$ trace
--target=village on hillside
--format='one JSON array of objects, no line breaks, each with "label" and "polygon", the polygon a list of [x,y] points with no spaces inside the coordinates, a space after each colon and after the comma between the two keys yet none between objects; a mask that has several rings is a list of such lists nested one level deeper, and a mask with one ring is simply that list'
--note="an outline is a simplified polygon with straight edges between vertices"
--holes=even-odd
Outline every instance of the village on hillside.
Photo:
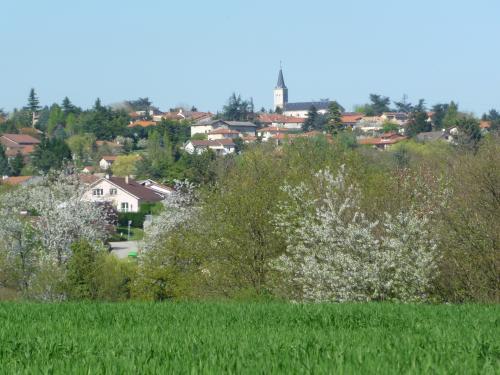
[{"label": "village on hillside", "polygon": [[173,108],[165,112],[154,106],[148,98],[127,101],[116,106],[104,106],[98,98],[92,109],[82,110],[65,97],[61,105],[41,106],[35,90],[31,89],[27,106],[9,113],[0,112],[0,184],[8,186],[28,186],[39,182],[43,175],[56,168],[71,168],[86,191],[81,199],[101,205],[116,213],[109,215],[109,224],[121,234],[116,240],[130,239],[130,224],[137,228],[138,238],[142,238],[142,231],[151,219],[152,207],[159,205],[175,191],[175,181],[188,180],[196,184],[210,183],[213,176],[209,166],[213,160],[243,153],[255,144],[267,144],[277,148],[305,139],[321,139],[330,144],[342,144],[349,148],[359,147],[385,151],[408,142],[456,145],[464,139],[464,130],[457,121],[464,118],[478,129],[466,129],[469,139],[497,130],[500,117],[494,109],[477,121],[469,114],[460,112],[456,103],[438,104],[428,109],[423,100],[414,105],[407,102],[406,98],[392,106],[389,98],[374,94],[370,95],[370,102],[348,113],[339,102],[326,99],[309,102],[291,102],[281,68],[273,92],[272,109],[256,111],[252,101],[233,94],[219,112],[203,112],[195,108]]}]

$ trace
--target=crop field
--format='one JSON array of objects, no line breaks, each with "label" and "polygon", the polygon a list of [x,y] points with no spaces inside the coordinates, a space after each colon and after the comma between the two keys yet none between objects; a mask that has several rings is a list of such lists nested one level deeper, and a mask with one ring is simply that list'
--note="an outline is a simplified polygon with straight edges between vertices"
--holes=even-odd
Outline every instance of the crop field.
[{"label": "crop field", "polygon": [[93,303],[56,304],[0,303],[0,373],[114,374],[183,373],[221,373],[352,374],[403,374],[407,373],[500,374],[500,305],[437,305],[359,304],[303,305],[279,303],[183,303],[133,303],[115,304]]}]

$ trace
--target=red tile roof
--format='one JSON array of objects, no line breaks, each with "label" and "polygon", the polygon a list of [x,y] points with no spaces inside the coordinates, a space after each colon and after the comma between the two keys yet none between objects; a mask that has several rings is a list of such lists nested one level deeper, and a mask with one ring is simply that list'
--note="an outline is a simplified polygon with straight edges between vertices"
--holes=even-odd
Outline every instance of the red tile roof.
[{"label": "red tile roof", "polygon": [[3,134],[1,138],[6,139],[11,142],[17,143],[19,145],[32,145],[39,144],[40,142],[41,141],[29,135],[23,134]]},{"label": "red tile roof", "polygon": [[107,161],[115,161],[117,158],[117,156],[104,156],[101,158]]},{"label": "red tile roof", "polygon": [[366,138],[358,139],[358,143],[362,145],[384,145],[389,144],[389,145],[397,143],[403,140],[407,139],[407,137],[403,136],[396,136],[398,137],[386,138]]},{"label": "red tile roof", "polygon": [[480,120],[480,128],[483,129],[487,129],[491,127],[491,121],[486,121],[482,120],[481,122]]},{"label": "red tile roof", "polygon": [[258,121],[262,122],[263,123],[299,123],[301,124],[305,122],[305,120],[306,119],[292,116],[287,116],[279,114],[260,114],[258,117]]},{"label": "red tile roof", "polygon": [[128,127],[137,127],[135,126],[145,127],[156,126],[157,124],[157,123],[153,121],[143,120],[138,120],[140,121],[136,121],[128,125]]},{"label": "red tile roof", "polygon": [[19,185],[33,178],[33,176],[18,176],[16,177],[9,177],[5,179],[1,180],[2,183],[10,185]]},{"label": "red tile roof", "polygon": [[364,115],[360,114],[344,114],[346,115],[342,115],[341,121],[343,122],[341,123],[355,123],[362,119]]}]

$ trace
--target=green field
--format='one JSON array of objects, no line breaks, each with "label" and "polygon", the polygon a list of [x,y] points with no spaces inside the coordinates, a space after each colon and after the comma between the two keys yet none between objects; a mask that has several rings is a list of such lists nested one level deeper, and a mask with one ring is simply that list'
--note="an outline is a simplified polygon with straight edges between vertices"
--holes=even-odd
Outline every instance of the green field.
[{"label": "green field", "polygon": [[475,305],[449,306],[378,304],[313,305],[238,303],[195,303],[184,302],[159,304],[136,303],[117,304],[91,303],[60,304],[0,303],[0,373],[87,373],[136,374],[159,373],[264,373],[397,374],[406,373],[489,374],[500,373],[500,306]]}]

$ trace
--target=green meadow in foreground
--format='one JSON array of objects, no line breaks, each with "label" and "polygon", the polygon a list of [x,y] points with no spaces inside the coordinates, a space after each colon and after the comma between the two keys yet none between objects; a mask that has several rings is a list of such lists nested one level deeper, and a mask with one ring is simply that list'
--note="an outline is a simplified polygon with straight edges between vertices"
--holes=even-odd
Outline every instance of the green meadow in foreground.
[{"label": "green meadow in foreground", "polygon": [[489,374],[500,373],[500,305],[452,305],[342,304],[317,305],[237,303],[184,303],[142,303],[110,304],[98,303],[50,304],[16,303],[0,303],[0,373],[111,373],[115,374],[176,373],[324,373],[394,374],[409,373]]}]

